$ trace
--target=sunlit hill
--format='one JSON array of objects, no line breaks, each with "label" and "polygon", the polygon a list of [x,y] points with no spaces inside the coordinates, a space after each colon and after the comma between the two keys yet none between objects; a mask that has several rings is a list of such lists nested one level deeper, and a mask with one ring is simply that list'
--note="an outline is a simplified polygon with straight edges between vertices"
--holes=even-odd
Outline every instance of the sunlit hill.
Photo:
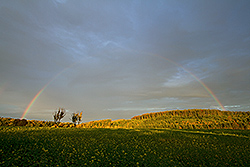
[{"label": "sunlit hill", "polygon": [[222,111],[218,110],[204,109],[188,109],[186,110],[176,110],[160,112],[148,113],[132,117],[131,119],[125,119],[115,120],[107,119],[75,124],[68,122],[58,122],[56,123],[52,121],[23,120],[10,118],[0,118],[0,126],[16,126],[39,127],[66,127],[89,128],[159,128],[182,129],[250,129],[250,112]]}]

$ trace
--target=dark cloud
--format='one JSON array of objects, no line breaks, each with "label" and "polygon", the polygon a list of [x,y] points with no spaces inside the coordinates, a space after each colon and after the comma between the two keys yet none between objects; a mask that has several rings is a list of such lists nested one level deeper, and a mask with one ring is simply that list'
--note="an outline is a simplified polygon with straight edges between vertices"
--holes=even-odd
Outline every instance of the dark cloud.
[{"label": "dark cloud", "polygon": [[128,118],[134,115],[152,111],[158,111],[181,108],[221,108],[205,88],[203,84],[213,92],[228,110],[249,110],[249,77],[250,32],[249,11],[250,3],[246,1],[158,1],[79,1],[55,0],[53,1],[3,1],[0,5],[0,101],[0,112],[2,116],[20,117],[31,100],[45,85],[49,84],[32,107],[27,116],[28,119],[52,119],[50,112],[59,107],[65,107],[69,111],[85,110],[85,121],[106,118]]}]

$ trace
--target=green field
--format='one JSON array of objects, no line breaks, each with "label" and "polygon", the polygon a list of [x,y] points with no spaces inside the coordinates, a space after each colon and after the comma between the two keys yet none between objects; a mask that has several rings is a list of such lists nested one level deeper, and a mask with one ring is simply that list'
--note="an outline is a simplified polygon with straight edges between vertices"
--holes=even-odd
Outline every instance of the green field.
[{"label": "green field", "polygon": [[250,130],[200,130],[154,129],[104,129],[64,128],[34,127],[7,127],[1,126],[0,129],[0,166],[151,166],[243,166],[250,166]]}]

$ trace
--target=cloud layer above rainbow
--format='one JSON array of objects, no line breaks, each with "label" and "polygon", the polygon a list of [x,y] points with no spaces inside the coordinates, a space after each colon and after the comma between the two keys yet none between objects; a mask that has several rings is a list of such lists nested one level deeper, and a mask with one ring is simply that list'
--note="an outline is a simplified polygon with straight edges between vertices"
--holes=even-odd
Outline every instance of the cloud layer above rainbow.
[{"label": "cloud layer above rainbow", "polygon": [[222,0],[218,1],[164,1],[160,0],[150,1],[137,0],[133,1],[63,1],[53,0],[51,1],[34,1],[30,2],[16,1],[1,1],[0,7],[0,116],[30,119],[53,120],[52,114],[57,108],[62,107],[68,111],[64,121],[69,121],[70,112],[85,111],[83,121],[96,120],[106,118],[117,119],[130,118],[143,112],[196,108],[205,108],[238,111],[248,111],[250,107],[249,99],[250,67],[250,22],[250,1],[245,0],[237,1]]}]

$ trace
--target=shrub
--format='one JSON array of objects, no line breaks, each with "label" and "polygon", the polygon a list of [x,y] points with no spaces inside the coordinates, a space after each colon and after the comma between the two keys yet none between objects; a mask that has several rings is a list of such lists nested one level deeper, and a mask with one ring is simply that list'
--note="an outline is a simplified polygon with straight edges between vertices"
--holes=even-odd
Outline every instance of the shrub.
[{"label": "shrub", "polygon": [[13,122],[14,125],[17,126],[26,126],[28,122],[26,119],[15,119]]}]

